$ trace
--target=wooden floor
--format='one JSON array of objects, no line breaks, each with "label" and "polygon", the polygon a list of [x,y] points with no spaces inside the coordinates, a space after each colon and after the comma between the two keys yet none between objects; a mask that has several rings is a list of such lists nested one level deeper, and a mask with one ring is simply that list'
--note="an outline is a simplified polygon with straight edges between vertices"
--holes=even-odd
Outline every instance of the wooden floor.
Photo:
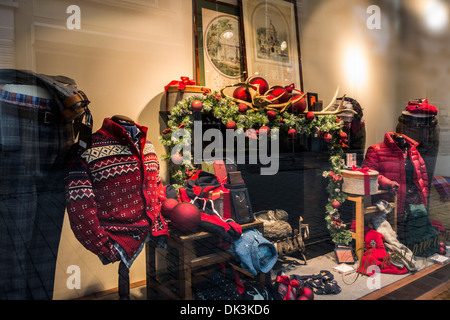
[{"label": "wooden floor", "polygon": [[450,264],[442,265],[435,264],[425,269],[374,292],[359,299],[360,300],[450,300]]},{"label": "wooden floor", "polygon": [[[434,264],[414,274],[408,276],[383,288],[361,298],[358,300],[450,300],[450,263],[443,265]],[[430,191],[430,197],[431,203],[429,213],[432,220],[442,221],[444,228],[450,229],[450,202],[441,202],[434,186]],[[117,299],[117,288],[106,291],[79,298],[81,300],[113,299]],[[145,280],[131,284],[131,289],[139,290],[145,287]]]}]

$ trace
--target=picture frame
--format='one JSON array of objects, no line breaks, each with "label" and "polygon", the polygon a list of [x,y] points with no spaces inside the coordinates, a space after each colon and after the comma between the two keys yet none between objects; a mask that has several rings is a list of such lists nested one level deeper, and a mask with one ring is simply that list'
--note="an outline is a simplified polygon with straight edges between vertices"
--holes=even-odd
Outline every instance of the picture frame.
[{"label": "picture frame", "polygon": [[246,70],[243,49],[242,30],[241,23],[240,10],[238,6],[214,0],[193,0],[196,71],[197,81],[197,85],[201,85],[217,91],[226,86],[240,82],[245,80],[245,74]]},{"label": "picture frame", "polygon": [[337,246],[334,250],[336,261],[339,264],[348,264],[353,265],[355,262],[355,260],[352,247],[346,246]]},{"label": "picture frame", "polygon": [[255,220],[254,215],[250,201],[248,192],[247,188],[240,188],[238,189],[230,189],[230,193],[232,205],[234,220],[239,224],[244,224],[252,222]]},{"label": "picture frame", "polygon": [[239,0],[239,5],[241,9],[244,43],[244,49],[248,77],[255,76],[262,77],[268,82],[270,87],[277,85],[285,86],[294,84],[295,88],[303,91],[303,81],[301,61],[300,41],[298,33],[298,23],[297,6],[295,0]]},{"label": "picture frame", "polygon": [[307,95],[307,101],[308,111],[320,111],[315,109],[315,104],[319,102],[318,98],[318,94],[316,93],[308,92]]}]

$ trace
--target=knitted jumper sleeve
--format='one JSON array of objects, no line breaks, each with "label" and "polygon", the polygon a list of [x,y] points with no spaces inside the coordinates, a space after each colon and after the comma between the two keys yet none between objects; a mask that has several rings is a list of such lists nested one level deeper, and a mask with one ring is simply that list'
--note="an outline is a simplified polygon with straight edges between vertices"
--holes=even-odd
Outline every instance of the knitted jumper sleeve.
[{"label": "knitted jumper sleeve", "polygon": [[119,260],[119,257],[110,240],[108,234],[101,226],[97,214],[97,205],[96,196],[87,168],[86,162],[79,156],[74,159],[69,168],[69,172],[66,181],[67,209],[70,224],[76,238],[84,247],[98,256],[112,262]]}]

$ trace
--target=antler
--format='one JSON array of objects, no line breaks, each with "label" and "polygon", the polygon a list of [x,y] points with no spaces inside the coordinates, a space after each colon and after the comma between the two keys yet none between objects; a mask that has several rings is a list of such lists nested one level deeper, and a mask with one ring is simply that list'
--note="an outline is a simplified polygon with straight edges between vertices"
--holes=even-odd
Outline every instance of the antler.
[{"label": "antler", "polygon": [[[222,97],[226,97],[239,104],[241,103],[246,105],[254,111],[264,108],[270,110],[276,110],[283,113],[292,103],[302,99],[307,95],[304,93],[293,101],[291,97],[287,102],[280,104],[271,104],[271,102],[280,98],[284,94],[281,94],[277,97],[270,99],[268,97],[268,93],[271,92],[272,87],[263,95],[259,95],[259,84],[251,84],[249,83],[252,78],[250,76],[246,81],[228,85],[220,89],[220,93]],[[345,95],[344,95],[338,108],[333,111],[328,111],[335,104],[339,91],[339,87],[338,87],[333,98],[328,106],[321,111],[314,111],[314,114],[319,115],[334,115],[346,112],[357,114],[357,112],[351,109],[344,109],[343,106]],[[225,89],[233,87],[245,87],[251,97],[251,102],[243,100],[230,96],[225,93]],[[305,110],[304,113],[305,114],[310,110]]]},{"label": "antler", "polygon": [[[290,101],[283,104],[272,104],[271,100],[276,100],[280,98],[283,94],[278,95],[280,96],[275,97],[270,100],[267,95],[259,95],[259,84],[249,84],[251,77],[244,82],[240,82],[235,84],[228,85],[224,87],[220,90],[222,97],[226,97],[232,100],[237,103],[243,103],[249,107],[253,110],[257,110],[261,108],[275,109],[282,108],[281,112],[285,110],[286,107],[290,105]],[[251,97],[252,102],[250,102],[232,97],[228,95],[223,91],[228,88],[232,87],[245,87],[249,93]],[[270,92],[270,90],[267,91]]]},{"label": "antler", "polygon": [[343,95],[342,100],[337,109],[333,111],[328,111],[335,103],[336,100],[338,95],[339,89],[339,85],[334,96],[329,105],[321,111],[314,112],[315,115],[334,115],[339,114],[343,112],[351,112],[355,114],[357,114],[357,112],[351,109],[343,109],[343,104],[346,96],[344,93],[344,97]]}]

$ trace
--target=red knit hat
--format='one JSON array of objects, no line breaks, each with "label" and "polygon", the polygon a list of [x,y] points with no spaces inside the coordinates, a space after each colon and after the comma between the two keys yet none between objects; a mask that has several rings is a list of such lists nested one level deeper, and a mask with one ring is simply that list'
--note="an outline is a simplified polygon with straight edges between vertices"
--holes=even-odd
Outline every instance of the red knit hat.
[{"label": "red knit hat", "polygon": [[380,233],[374,230],[369,230],[365,236],[366,250],[361,260],[361,263],[358,269],[358,272],[371,276],[376,272],[373,269],[370,273],[368,267],[374,265],[379,266],[381,274],[382,273],[399,274],[403,274],[409,271],[405,267],[399,268],[394,265],[390,262],[390,255],[386,251],[384,244],[384,236]]},{"label": "red knit hat", "polygon": [[438,111],[436,107],[428,103],[427,99],[414,99],[416,100],[411,100],[408,102],[408,106],[406,107],[406,111],[410,113],[415,115],[418,114],[433,115],[437,115]]},{"label": "red knit hat", "polygon": [[366,249],[385,249],[384,242],[384,238],[382,234],[374,230],[369,230],[366,235],[365,238]]}]

